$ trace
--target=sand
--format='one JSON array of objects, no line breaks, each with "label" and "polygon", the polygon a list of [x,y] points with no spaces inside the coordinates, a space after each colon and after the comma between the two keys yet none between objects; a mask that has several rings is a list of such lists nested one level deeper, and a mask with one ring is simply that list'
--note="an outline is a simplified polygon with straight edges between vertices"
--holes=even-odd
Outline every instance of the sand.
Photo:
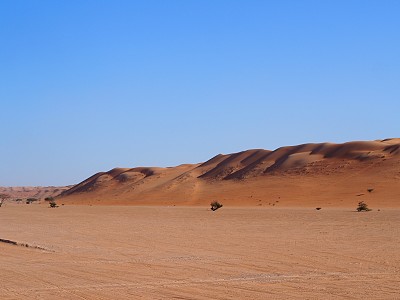
[{"label": "sand", "polygon": [[281,147],[273,151],[257,149],[224,155],[218,155],[203,163],[182,165],[169,168],[141,167],[131,168],[116,168],[107,172],[101,172],[92,176],[63,193],[59,201],[66,204],[101,205],[154,205],[158,206],[173,205],[204,206],[213,201],[219,201],[230,206],[267,206],[278,205],[282,207],[353,207],[360,201],[365,201],[377,208],[386,207],[400,208],[400,139],[387,139],[385,140],[349,142],[341,144],[325,143]]},{"label": "sand", "polygon": [[0,243],[0,276],[2,280],[0,287],[0,299],[398,299],[400,294],[400,209],[385,209],[362,213],[346,208],[324,208],[319,211],[307,208],[251,207],[224,207],[212,213],[207,207],[111,206],[62,206],[53,210],[43,205],[26,205],[6,204],[0,210],[0,238],[12,240],[29,247]]},{"label": "sand", "polygon": [[[98,173],[65,191],[61,197],[56,197],[59,208],[49,208],[45,202],[30,205],[8,201],[0,209],[0,276],[3,280],[0,286],[0,299],[400,299],[400,139],[351,142],[341,144],[325,143],[282,147],[273,151],[256,149],[230,154],[220,154],[203,163],[182,165],[170,168],[148,167],[120,168]],[[35,193],[41,197],[54,189],[5,188],[16,197],[27,197],[28,193]],[[373,211],[359,213],[355,210],[359,201],[365,201]],[[211,201],[220,201],[224,206],[213,213],[208,207]]]},{"label": "sand", "polygon": [[57,186],[59,187],[51,186],[44,187],[42,186],[26,186],[8,187],[4,187],[0,186],[0,194],[5,194],[9,196],[11,200],[22,199],[32,198],[39,199],[44,199],[47,197],[54,197],[58,196],[62,192],[68,190],[74,186]]}]

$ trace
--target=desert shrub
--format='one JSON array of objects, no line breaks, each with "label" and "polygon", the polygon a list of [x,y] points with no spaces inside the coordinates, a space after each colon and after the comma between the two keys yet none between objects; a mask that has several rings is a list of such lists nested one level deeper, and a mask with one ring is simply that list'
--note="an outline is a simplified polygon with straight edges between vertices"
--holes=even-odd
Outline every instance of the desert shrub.
[{"label": "desert shrub", "polygon": [[362,201],[358,203],[357,211],[359,212],[366,211],[371,211],[371,210],[365,202]]},{"label": "desert shrub", "polygon": [[50,208],[54,208],[58,207],[55,201],[51,201],[50,200],[49,205]]},{"label": "desert shrub", "polygon": [[222,207],[223,205],[217,201],[212,201],[210,205],[211,205],[211,210],[214,211]]},{"label": "desert shrub", "polygon": [[50,196],[48,197],[47,198],[46,196],[45,201],[54,201],[54,198]]},{"label": "desert shrub", "polygon": [[375,189],[372,188],[367,189],[368,192],[370,193]]},{"label": "desert shrub", "polygon": [[32,204],[30,203],[34,202],[39,200],[35,198],[29,198],[26,200],[26,204]]}]

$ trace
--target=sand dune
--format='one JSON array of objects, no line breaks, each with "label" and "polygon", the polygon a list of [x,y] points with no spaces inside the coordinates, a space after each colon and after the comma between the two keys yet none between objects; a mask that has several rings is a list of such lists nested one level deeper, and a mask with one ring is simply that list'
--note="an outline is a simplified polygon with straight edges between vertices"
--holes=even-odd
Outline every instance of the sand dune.
[{"label": "sand dune", "polygon": [[[278,148],[274,151],[259,149],[249,150],[231,154],[220,154],[203,163],[197,164],[187,164],[169,168],[142,167],[132,168],[118,168],[96,174],[63,193],[60,199],[63,203],[80,204],[114,204],[135,205],[139,204],[154,205],[206,205],[212,200],[223,200],[224,204],[252,206],[312,206],[316,205],[333,206],[350,206],[364,198],[376,206],[389,206],[398,207],[400,203],[400,138],[371,141],[357,141],[340,144],[328,143],[312,143]],[[366,191],[373,188],[373,192]]]},{"label": "sand dune", "polygon": [[73,186],[61,186],[57,187],[53,186],[43,187],[38,186],[34,187],[30,186],[20,186],[18,187],[0,187],[0,194],[5,194],[9,195],[11,199],[21,199],[30,198],[43,199],[50,196],[54,197],[58,196],[62,192],[68,190]]},{"label": "sand dune", "polygon": [[[21,205],[10,203],[2,207],[0,246],[2,252],[0,276],[5,279],[0,289],[2,299],[308,299],[363,299],[397,299],[400,291],[398,287],[400,255],[398,250],[400,215],[400,139],[389,139],[380,141],[312,144],[284,147],[272,151],[257,149],[230,154],[220,154],[203,163],[182,165],[169,168],[146,167],[118,168],[96,174],[66,191],[57,200],[60,208],[50,209],[47,205]],[[355,210],[358,201],[366,201],[374,211],[358,214]],[[207,207],[212,199],[224,203],[223,209],[213,212]],[[13,188],[13,191],[26,192],[26,188]]]}]

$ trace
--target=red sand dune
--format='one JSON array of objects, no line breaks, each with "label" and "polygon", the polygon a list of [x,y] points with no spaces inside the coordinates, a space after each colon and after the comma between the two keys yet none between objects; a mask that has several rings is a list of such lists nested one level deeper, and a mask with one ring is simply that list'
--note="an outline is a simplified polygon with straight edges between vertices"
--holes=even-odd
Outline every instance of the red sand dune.
[{"label": "red sand dune", "polygon": [[279,148],[273,151],[257,149],[226,155],[220,154],[203,163],[197,164],[187,164],[169,168],[116,168],[106,172],[97,173],[63,193],[60,201],[64,203],[84,204],[163,205],[208,205],[210,201],[217,200],[225,205],[252,206],[355,206],[358,201],[365,201],[373,207],[400,207],[400,138],[373,141],[359,141],[340,144],[327,143],[298,145]]}]

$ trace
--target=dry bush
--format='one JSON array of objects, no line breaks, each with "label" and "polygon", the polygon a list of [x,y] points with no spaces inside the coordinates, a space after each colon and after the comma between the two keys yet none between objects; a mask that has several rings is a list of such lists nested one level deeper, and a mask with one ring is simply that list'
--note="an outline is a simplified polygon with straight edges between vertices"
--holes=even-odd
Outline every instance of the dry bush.
[{"label": "dry bush", "polygon": [[211,205],[211,210],[214,211],[222,207],[223,205],[217,201],[212,201],[210,205]]}]

